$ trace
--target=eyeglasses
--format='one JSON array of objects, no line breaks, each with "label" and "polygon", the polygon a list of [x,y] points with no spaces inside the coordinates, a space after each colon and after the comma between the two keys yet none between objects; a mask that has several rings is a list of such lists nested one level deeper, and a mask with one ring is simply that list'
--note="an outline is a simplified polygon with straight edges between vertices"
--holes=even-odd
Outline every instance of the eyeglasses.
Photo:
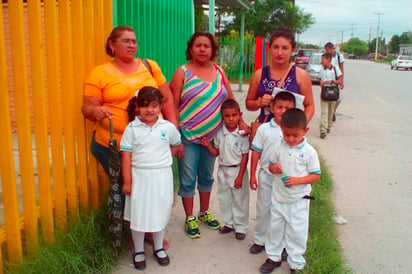
[{"label": "eyeglasses", "polygon": [[136,45],[137,43],[138,42],[134,39],[121,39],[123,40],[118,40],[122,43],[128,45],[131,43],[133,44],[131,45]]}]

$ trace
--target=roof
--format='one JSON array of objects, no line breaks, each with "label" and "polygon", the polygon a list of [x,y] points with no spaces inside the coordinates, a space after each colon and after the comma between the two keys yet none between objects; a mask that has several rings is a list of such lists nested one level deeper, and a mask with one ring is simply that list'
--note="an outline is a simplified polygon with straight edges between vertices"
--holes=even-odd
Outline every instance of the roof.
[{"label": "roof", "polygon": [[[244,8],[249,10],[253,8],[252,4],[247,0],[215,0],[215,5],[221,7]],[[205,4],[207,5],[209,4],[209,0],[194,0],[194,3],[197,5]]]}]

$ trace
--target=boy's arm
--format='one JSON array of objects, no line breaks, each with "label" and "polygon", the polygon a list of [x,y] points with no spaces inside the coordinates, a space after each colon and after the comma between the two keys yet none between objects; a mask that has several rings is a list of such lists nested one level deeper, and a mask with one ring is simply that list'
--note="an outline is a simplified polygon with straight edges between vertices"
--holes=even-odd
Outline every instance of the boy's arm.
[{"label": "boy's arm", "polygon": [[216,157],[219,156],[219,149],[218,149],[211,144],[209,138],[205,137],[202,137],[201,141],[201,145],[205,146],[212,155]]},{"label": "boy's arm", "polygon": [[312,184],[320,180],[321,175],[320,174],[316,174],[312,173],[306,176],[300,177],[298,177],[288,176],[285,180],[285,186],[290,187],[303,184]]},{"label": "boy's arm", "polygon": [[257,151],[252,149],[251,159],[250,166],[250,187],[252,190],[256,190],[258,185],[257,179],[256,177],[256,173],[258,162],[260,158],[261,153],[260,153]]},{"label": "boy's arm", "polygon": [[342,75],[338,77],[336,81],[335,79],[333,82],[333,84],[339,85],[340,88],[342,88],[343,82],[343,77]]},{"label": "boy's arm", "polygon": [[237,188],[237,189],[242,187],[242,185],[244,174],[247,168],[248,157],[248,153],[244,153],[242,154],[242,158],[241,160],[239,172],[235,180],[234,187]]},{"label": "boy's arm", "polygon": [[132,186],[132,182],[131,163],[131,157],[132,153],[127,151],[122,151],[121,154],[121,159],[123,182],[123,188],[122,190],[124,194],[129,195],[131,194]]}]

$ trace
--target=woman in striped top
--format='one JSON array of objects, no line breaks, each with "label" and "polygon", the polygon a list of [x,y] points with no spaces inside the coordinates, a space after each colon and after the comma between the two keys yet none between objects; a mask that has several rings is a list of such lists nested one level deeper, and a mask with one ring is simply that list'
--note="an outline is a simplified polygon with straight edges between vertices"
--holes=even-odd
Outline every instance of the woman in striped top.
[{"label": "woman in striped top", "polygon": [[184,146],[184,157],[180,158],[178,163],[180,184],[178,193],[181,197],[186,216],[186,233],[191,238],[200,238],[200,232],[193,211],[193,207],[196,182],[200,200],[200,210],[198,220],[211,229],[220,229],[220,224],[209,211],[210,194],[213,182],[213,172],[215,159],[204,146],[200,145],[200,139],[205,136],[212,138],[222,125],[220,106],[228,98],[235,99],[224,71],[212,61],[216,55],[218,47],[212,34],[204,32],[195,32],[190,39],[186,52],[188,62],[177,69],[169,83],[173,94],[179,117],[179,126],[182,136],[182,142]]}]

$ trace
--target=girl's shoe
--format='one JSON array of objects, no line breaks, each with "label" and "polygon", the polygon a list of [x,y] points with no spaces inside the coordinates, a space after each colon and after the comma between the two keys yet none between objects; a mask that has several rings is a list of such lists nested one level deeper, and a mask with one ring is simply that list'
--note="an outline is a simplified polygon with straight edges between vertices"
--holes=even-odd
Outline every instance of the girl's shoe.
[{"label": "girl's shoe", "polygon": [[[169,265],[170,261],[169,257],[166,253],[166,251],[163,248],[153,251],[153,253],[157,260],[159,265],[164,266],[165,266]],[[159,257],[158,254],[159,252],[163,251],[166,255],[166,257]]]},{"label": "girl's shoe", "polygon": [[136,269],[140,270],[144,270],[146,268],[146,264],[145,259],[142,261],[137,261],[135,260],[136,256],[141,255],[145,256],[143,255],[146,253],[142,252],[135,252],[137,253],[133,253],[132,255],[134,266]]}]

